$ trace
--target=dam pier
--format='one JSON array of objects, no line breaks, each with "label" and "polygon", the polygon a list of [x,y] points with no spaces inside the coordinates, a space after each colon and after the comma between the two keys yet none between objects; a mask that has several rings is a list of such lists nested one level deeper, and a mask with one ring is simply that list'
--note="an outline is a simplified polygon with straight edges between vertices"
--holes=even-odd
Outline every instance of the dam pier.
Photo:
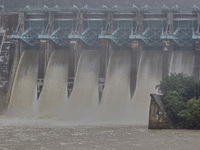
[{"label": "dam pier", "polygon": [[67,9],[55,8],[41,9],[25,8],[21,9],[17,12],[5,12],[4,7],[1,5],[0,18],[0,91],[0,109],[27,109],[32,108],[35,110],[48,112],[58,105],[63,106],[63,103],[67,103],[66,109],[73,111],[85,110],[90,109],[95,110],[99,107],[108,113],[115,114],[127,109],[131,109],[132,116],[136,121],[147,122],[150,102],[150,93],[156,92],[155,87],[159,82],[163,78],[171,73],[180,72],[195,76],[199,79],[200,63],[200,10],[192,9],[189,13],[178,9],[166,9],[156,10],[131,8],[133,9],[98,9],[84,8],[80,9],[74,8]]}]

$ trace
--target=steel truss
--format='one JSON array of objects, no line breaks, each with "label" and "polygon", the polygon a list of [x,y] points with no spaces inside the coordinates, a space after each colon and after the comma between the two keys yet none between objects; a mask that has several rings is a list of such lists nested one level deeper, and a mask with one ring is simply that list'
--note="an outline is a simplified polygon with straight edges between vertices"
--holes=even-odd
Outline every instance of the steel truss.
[{"label": "steel truss", "polygon": [[33,46],[39,45],[40,41],[39,43],[38,35],[42,33],[44,31],[46,22],[45,20],[29,20],[27,21],[26,22],[26,26],[25,30],[21,35],[19,38],[26,42],[28,45]]},{"label": "steel truss", "polygon": [[130,41],[129,37],[131,33],[131,29],[127,29],[119,28],[119,27],[112,33],[111,38],[111,40],[117,45],[123,47],[130,47],[131,45],[131,39]]},{"label": "steel truss", "polygon": [[174,41],[179,47],[192,47],[194,44],[193,40],[194,38],[194,34],[195,22],[191,20],[180,20],[182,21],[176,20],[178,21],[174,21],[174,32],[171,33],[165,32],[163,30],[162,34],[161,39],[170,39]]},{"label": "steel truss", "polygon": [[91,46],[98,46],[96,47],[100,46],[101,42],[100,41],[99,36],[101,33],[103,29],[105,22],[105,20],[103,19],[97,19],[93,18],[95,19],[88,19],[84,20],[84,24],[85,30],[80,34],[78,34],[80,33],[75,31],[71,33],[68,37],[71,39],[79,39],[83,41],[86,45]]},{"label": "steel truss", "polygon": [[131,39],[129,37],[133,28],[134,28],[134,24],[135,25],[133,20],[117,20],[117,18],[114,22],[114,30],[109,36],[108,33],[106,31],[102,31],[101,36],[100,34],[99,38],[104,39],[111,39],[117,46],[122,47],[130,47],[131,45]]},{"label": "steel truss", "polygon": [[163,23],[164,25],[163,21],[164,22],[163,20],[148,20],[143,23],[145,23],[144,26],[144,32],[143,30],[142,34],[135,33],[133,30],[130,36],[130,39],[140,39],[148,46],[153,47],[157,47],[162,46],[162,41],[160,37],[162,33]]},{"label": "steel truss", "polygon": [[142,34],[141,38],[147,45],[151,47],[156,46],[162,46],[162,40],[160,38],[162,31],[162,29],[157,28],[153,28],[147,27],[146,29]]},{"label": "steel truss", "polygon": [[60,46],[64,46],[69,45],[70,41],[68,37],[68,35],[72,32],[75,25],[74,20],[63,20],[65,21],[61,20],[63,21],[56,21],[56,28],[54,32],[50,35],[50,39]]},{"label": "steel truss", "polygon": [[103,29],[95,28],[91,28],[89,27],[85,30],[84,31],[80,36],[80,39],[85,43],[90,46],[100,46],[100,39],[98,37],[100,34],[102,30]]},{"label": "steel truss", "polygon": [[173,39],[176,43],[178,46],[182,47],[186,46],[188,47],[193,46],[193,41],[192,37],[193,33],[193,29],[191,28],[182,28],[178,27],[173,34]]}]

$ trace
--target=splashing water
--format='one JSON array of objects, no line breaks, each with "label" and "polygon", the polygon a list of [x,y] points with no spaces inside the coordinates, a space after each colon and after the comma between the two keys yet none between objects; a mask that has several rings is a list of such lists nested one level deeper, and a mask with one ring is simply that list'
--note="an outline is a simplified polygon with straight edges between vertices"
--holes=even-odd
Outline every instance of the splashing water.
[{"label": "splashing water", "polygon": [[37,50],[27,50],[22,53],[17,69],[11,94],[9,105],[8,109],[9,109],[10,112],[16,115],[27,115],[33,111],[34,109],[37,98],[37,82],[38,70],[38,66],[39,54]]},{"label": "splashing water", "polygon": [[60,106],[64,105],[68,98],[67,86],[68,84],[68,54],[66,50],[54,50],[51,55],[48,65],[45,77],[44,82],[43,88],[39,98],[38,105],[39,105],[38,108],[40,112],[47,113],[53,113],[55,114],[57,109],[59,109],[59,105]]},{"label": "splashing water", "polygon": [[131,103],[133,103],[129,106],[132,106],[132,118],[135,123],[143,124],[147,124],[148,120],[149,113],[150,99],[150,93],[157,93],[157,91],[154,87],[158,84],[162,77],[162,52],[156,51],[145,51],[142,56],[141,59],[138,72],[137,79],[136,90]]}]

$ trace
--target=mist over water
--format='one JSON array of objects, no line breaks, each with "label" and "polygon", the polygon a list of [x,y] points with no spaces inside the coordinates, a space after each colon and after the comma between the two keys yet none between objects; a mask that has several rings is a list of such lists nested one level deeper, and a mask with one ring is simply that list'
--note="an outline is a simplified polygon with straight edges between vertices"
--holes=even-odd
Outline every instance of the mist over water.
[{"label": "mist over water", "polygon": [[158,93],[158,90],[154,87],[158,84],[162,77],[162,51],[154,51],[150,50],[152,51],[144,51],[141,58],[138,72],[137,79],[136,89],[130,105],[132,108],[132,118],[134,123],[145,124],[149,123],[148,122],[149,111],[150,103],[150,93]]},{"label": "mist over water", "polygon": [[100,59],[100,55],[99,51],[93,50],[83,50],[79,60],[78,66],[75,78],[73,90],[69,98],[69,101],[67,105],[67,115],[65,115],[71,118],[69,119],[79,119],[81,120],[85,118],[90,118],[98,111],[99,107],[99,95],[98,91],[99,75]]},{"label": "mist over water", "polygon": [[67,88],[68,82],[68,54],[66,50],[54,50],[51,55],[47,68],[46,75],[45,75],[43,88],[38,101],[38,109],[40,112],[47,113],[54,113],[55,115],[55,111],[60,108],[57,108],[65,104],[68,98],[68,92]]},{"label": "mist over water", "polygon": [[194,75],[193,74],[194,64],[194,51],[190,50],[180,51],[181,50],[177,51],[179,50],[172,52],[172,56],[170,66],[169,72],[172,73],[182,73],[182,72],[190,76]]},{"label": "mist over water", "polygon": [[25,115],[25,113],[23,112],[29,113],[34,110],[35,105],[37,98],[37,82],[38,70],[38,66],[39,54],[37,50],[26,50],[28,51],[23,51],[17,69],[11,94],[9,105],[8,107],[9,111],[10,112],[16,115]]}]

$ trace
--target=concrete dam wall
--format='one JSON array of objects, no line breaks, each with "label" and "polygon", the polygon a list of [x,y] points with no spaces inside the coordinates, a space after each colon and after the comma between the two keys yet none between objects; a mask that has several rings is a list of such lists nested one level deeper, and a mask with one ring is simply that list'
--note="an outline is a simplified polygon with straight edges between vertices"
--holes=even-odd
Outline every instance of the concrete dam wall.
[{"label": "concrete dam wall", "polygon": [[[161,12],[163,14],[152,14],[144,11],[139,15],[135,12],[128,13],[114,12],[97,12],[83,11],[75,12],[63,10],[51,11],[24,10],[16,13],[1,14],[1,23],[2,27],[0,31],[1,40],[0,65],[2,66],[0,72],[0,105],[1,110],[7,110],[8,114],[23,116],[35,115],[41,118],[51,117],[64,118],[70,120],[90,120],[122,123],[127,122],[142,124],[147,124],[150,104],[150,93],[157,93],[155,87],[163,78],[171,73],[177,73],[182,72],[192,76],[199,78],[200,52],[200,42],[197,34],[190,34],[190,27],[193,28],[193,24],[189,25],[184,22],[190,22],[190,16],[194,18],[192,22],[196,22],[196,28],[198,25],[198,16],[200,16],[197,12],[185,16],[180,13]],[[161,27],[166,29],[165,32],[160,30]],[[13,22],[18,22],[18,26]]]}]

